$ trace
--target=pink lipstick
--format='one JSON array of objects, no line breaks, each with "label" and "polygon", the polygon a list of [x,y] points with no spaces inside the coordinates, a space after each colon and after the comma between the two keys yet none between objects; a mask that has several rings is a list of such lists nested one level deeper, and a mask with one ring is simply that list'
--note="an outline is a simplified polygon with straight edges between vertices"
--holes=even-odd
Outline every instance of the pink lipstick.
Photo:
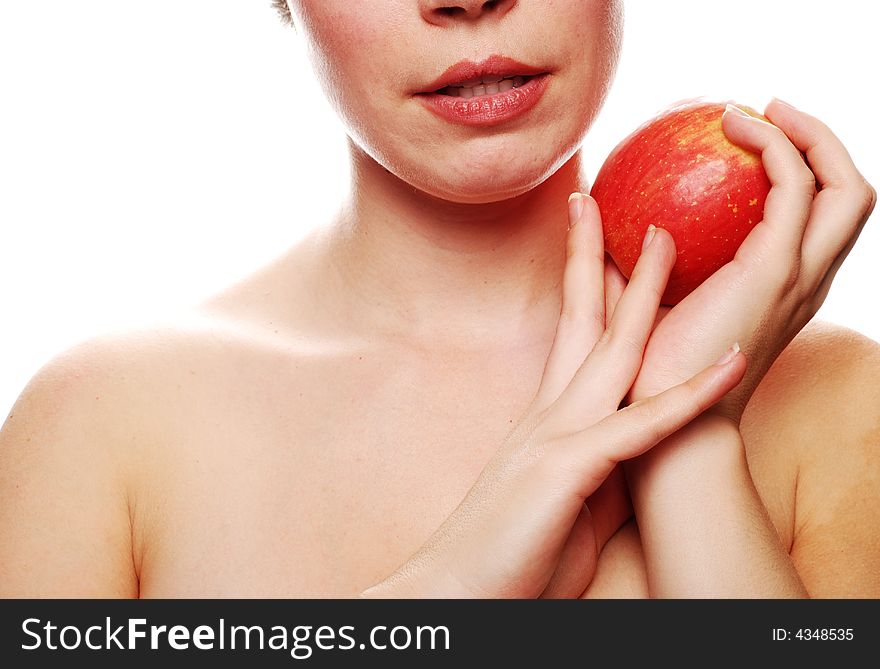
[{"label": "pink lipstick", "polygon": [[442,118],[453,123],[475,126],[488,126],[503,123],[522,116],[539,102],[549,83],[549,73],[545,70],[524,64],[510,58],[494,55],[481,62],[462,61],[447,69],[442,75],[426,86],[424,91],[415,94],[427,108]]}]

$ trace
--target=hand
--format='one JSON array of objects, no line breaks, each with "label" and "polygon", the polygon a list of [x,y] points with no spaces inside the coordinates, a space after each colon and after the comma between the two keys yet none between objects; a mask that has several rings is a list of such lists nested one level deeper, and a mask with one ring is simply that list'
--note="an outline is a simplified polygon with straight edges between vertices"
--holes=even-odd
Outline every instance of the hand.
[{"label": "hand", "polygon": [[[853,246],[876,202],[876,193],[857,170],[842,144],[823,123],[775,99],[764,112],[774,125],[730,109],[723,116],[723,128],[731,142],[761,154],[772,188],[765,205],[764,220],[755,227],[732,260],[672,309],[664,308],[646,349],[643,365],[629,399],[648,397],[682,381],[716,357],[731,341],[739,342],[750,362],[743,382],[713,409],[738,423],[747,402],[770,365],[821,306],[839,267]],[[625,282],[615,267],[609,263],[606,276],[611,305]]]},{"label": "hand", "polygon": [[572,199],[574,225],[569,233],[568,258],[563,279],[562,312],[538,391],[528,410],[484,469],[464,500],[420,550],[385,580],[361,594],[366,597],[496,597],[580,596],[593,578],[597,556],[592,517],[584,501],[596,491],[620,461],[637,456],[702,413],[741,379],[746,359],[737,353],[662,394],[617,410],[638,372],[643,352],[676,253],[670,234],[659,231],[641,257],[606,329],[605,325],[604,256],[598,211],[593,199],[577,196]]}]

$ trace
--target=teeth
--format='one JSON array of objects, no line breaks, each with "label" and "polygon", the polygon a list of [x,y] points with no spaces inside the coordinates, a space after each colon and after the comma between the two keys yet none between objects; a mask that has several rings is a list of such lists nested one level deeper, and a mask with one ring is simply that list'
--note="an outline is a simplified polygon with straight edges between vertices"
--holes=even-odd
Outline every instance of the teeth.
[{"label": "teeth", "polygon": [[522,76],[510,78],[491,77],[487,76],[480,80],[473,80],[464,82],[459,86],[450,86],[439,92],[450,96],[466,98],[478,97],[506,92],[514,88],[518,88],[524,85],[526,78]]}]

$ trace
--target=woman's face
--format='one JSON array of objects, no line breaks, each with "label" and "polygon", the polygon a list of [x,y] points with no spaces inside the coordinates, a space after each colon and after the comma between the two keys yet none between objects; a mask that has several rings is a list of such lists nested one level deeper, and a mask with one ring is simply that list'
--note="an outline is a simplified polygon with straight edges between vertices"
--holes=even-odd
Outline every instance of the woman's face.
[{"label": "woman's face", "polygon": [[616,66],[622,14],[619,0],[365,0],[290,0],[297,26],[305,33],[321,84],[345,123],[353,141],[382,166],[416,188],[443,199],[465,203],[491,202],[519,195],[541,183],[574,154],[601,105]]}]

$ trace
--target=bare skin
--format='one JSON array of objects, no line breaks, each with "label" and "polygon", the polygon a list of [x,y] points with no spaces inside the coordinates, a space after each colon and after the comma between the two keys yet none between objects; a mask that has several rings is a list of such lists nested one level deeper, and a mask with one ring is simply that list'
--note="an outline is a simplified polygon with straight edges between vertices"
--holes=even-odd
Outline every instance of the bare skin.
[{"label": "bare skin", "polygon": [[[317,309],[308,287],[322,282],[329,239],[318,232],[297,245],[288,257],[210,301],[192,322],[94,340],[57,358],[33,381],[6,424],[0,475],[16,479],[4,481],[7,536],[0,575],[0,595],[159,597],[216,596],[353,596],[391,572],[425,541],[461,500],[510,426],[532,398],[551,342],[548,337],[489,346],[427,348],[413,341],[366,337],[354,330],[328,330],[333,304]],[[813,323],[786,349],[754,394],[742,422],[750,470],[775,527],[812,596],[880,596],[876,531],[880,518],[878,436],[880,351],[873,342],[841,328]],[[596,575],[585,596],[646,596],[648,591],[635,522],[618,516],[596,531],[602,548]],[[608,486],[626,495],[620,478]]]},{"label": "bare skin", "polygon": [[[876,344],[851,332],[807,323],[816,312],[877,199],[833,133],[816,119],[776,100],[766,107],[769,124],[729,108],[721,123],[730,140],[760,154],[773,186],[762,220],[730,262],[654,324],[659,296],[676,251],[666,230],[647,238],[644,280],[624,278],[603,263],[601,219],[594,202],[580,196],[565,206],[570,192],[584,190],[577,150],[605,95],[619,49],[620,5],[612,0],[460,2],[457,13],[431,0],[384,0],[376,13],[339,0],[288,2],[351,140],[352,185],[339,216],[268,267],[204,304],[192,317],[154,328],[96,339],[63,354],[44,368],[26,389],[0,435],[0,596],[637,596],[880,596],[880,460],[877,456],[880,360]],[[532,112],[492,128],[458,126],[437,118],[421,103],[441,72],[465,57],[483,62],[492,53],[508,54],[545,72],[548,90]],[[706,367],[735,341],[743,345],[726,366]],[[657,396],[685,387],[678,406],[650,404]],[[627,428],[623,436],[592,430],[606,419]],[[650,441],[631,452],[613,448],[637,437]],[[687,417],[665,432],[656,428],[671,416]]]}]

